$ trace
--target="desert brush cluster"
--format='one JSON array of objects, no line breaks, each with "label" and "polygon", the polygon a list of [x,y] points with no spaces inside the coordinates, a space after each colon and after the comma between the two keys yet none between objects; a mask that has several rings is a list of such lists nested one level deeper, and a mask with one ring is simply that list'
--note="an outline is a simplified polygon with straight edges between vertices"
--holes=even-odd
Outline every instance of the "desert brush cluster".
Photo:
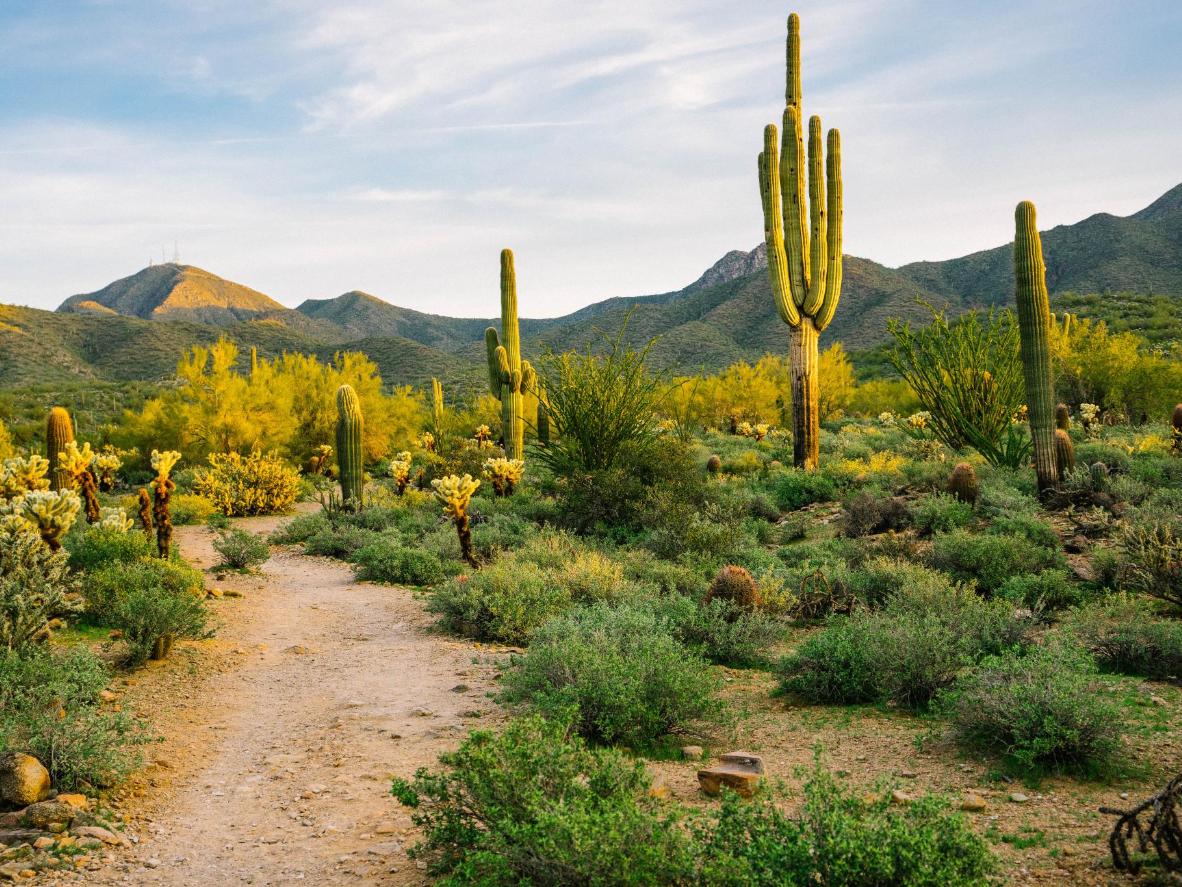
[{"label": "desert brush cluster", "polygon": [[[840,135],[803,116],[799,19],[789,18],[783,124],[766,127],[757,172],[772,293],[788,335],[786,351],[708,375],[658,372],[645,348],[610,330],[582,350],[523,354],[514,253],[500,253],[500,325],[485,332],[488,392],[386,385],[365,354],[245,356],[228,340],[190,349],[171,380],[80,430],[65,403],[0,435],[0,752],[40,760],[54,790],[103,796],[139,765],[152,718],[104,703],[107,682],[215,633],[204,576],[178,554],[175,526],[207,525],[223,571],[264,569],[273,545],[349,563],[359,579],[417,595],[445,632],[500,662],[498,702],[513,718],[503,731],[474,730],[436,765],[395,779],[392,802],[412,808],[420,833],[412,854],[445,884],[987,885],[1069,847],[1101,866],[1109,820],[1094,817],[1052,846],[999,831],[991,813],[1047,783],[1064,799],[1118,782],[1145,796],[1182,766],[1170,737],[1182,716],[1182,343],[1160,344],[1081,313],[1052,314],[1034,204],[1018,204],[1014,232],[1014,307],[889,324],[890,344],[864,363],[822,337],[841,305],[843,216]],[[714,754],[748,744],[771,761],[786,742],[816,750],[806,771],[710,776]],[[846,732],[887,734],[897,751],[850,776]],[[670,799],[653,769],[702,766],[701,795]],[[916,792],[898,771],[907,748],[925,756],[935,786]],[[231,519],[290,514],[266,540]],[[987,773],[976,789],[955,778],[967,759]],[[1148,845],[1136,864],[1169,867]]]}]

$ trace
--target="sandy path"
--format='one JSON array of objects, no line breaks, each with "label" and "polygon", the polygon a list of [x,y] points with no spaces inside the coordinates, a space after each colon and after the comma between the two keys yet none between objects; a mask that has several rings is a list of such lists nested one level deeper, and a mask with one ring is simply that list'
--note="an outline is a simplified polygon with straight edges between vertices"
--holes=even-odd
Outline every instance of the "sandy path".
[{"label": "sandy path", "polygon": [[[408,590],[356,582],[347,565],[276,547],[259,577],[226,577],[217,587],[243,590],[244,597],[214,604],[223,625],[215,646],[235,664],[218,673],[193,677],[191,693],[181,679],[171,707],[188,710],[183,718],[151,715],[165,742],[154,755],[177,774],[170,790],[149,790],[145,805],[152,817],[135,823],[139,844],[98,871],[85,873],[87,883],[181,884],[190,885],[321,883],[413,884],[426,882],[424,871],[404,854],[415,838],[407,813],[389,796],[389,778],[434,762],[439,752],[455,746],[470,726],[495,724],[499,717],[487,696],[496,666],[472,661],[477,649],[429,631],[431,620]],[[177,538],[185,557],[205,568],[216,560],[208,530],[184,527]],[[280,522],[272,518],[240,521],[244,529],[266,533]],[[145,689],[135,685],[128,697],[144,696]]]}]

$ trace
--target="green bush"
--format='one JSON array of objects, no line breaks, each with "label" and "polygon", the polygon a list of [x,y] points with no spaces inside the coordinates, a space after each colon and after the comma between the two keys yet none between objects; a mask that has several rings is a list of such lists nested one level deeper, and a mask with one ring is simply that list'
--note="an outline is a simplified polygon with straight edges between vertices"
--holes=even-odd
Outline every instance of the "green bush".
[{"label": "green bush", "polygon": [[938,708],[948,717],[959,740],[971,746],[994,751],[1025,770],[1064,767],[1090,769],[1106,765],[1113,759],[1120,745],[1122,719],[1118,708],[1096,691],[1096,667],[1085,651],[1061,645],[1036,649],[1025,655],[1010,654],[986,659],[980,667],[966,674],[938,702]]},{"label": "green bush", "polygon": [[858,537],[892,531],[901,531],[910,527],[912,523],[911,509],[903,498],[889,495],[884,495],[868,490],[862,490],[853,496],[846,502],[842,517],[842,532],[848,537]]},{"label": "green bush", "polygon": [[571,605],[570,592],[565,588],[555,585],[549,573],[534,565],[519,559],[504,558],[469,575],[461,575],[431,590],[428,609],[441,616],[444,627],[454,633],[484,641],[495,641],[510,644],[525,644],[537,628],[551,618],[565,612]]},{"label": "green bush", "polygon": [[1054,611],[1079,603],[1080,591],[1071,581],[1065,570],[1051,569],[1038,574],[1023,574],[1011,577],[1005,581],[995,594],[998,598],[1030,609],[1036,612]]},{"label": "green bush", "polygon": [[397,542],[381,539],[365,546],[355,552],[352,559],[357,566],[357,576],[362,580],[399,585],[432,585],[443,581],[445,577],[443,567],[438,557],[432,552],[419,549],[408,548]]},{"label": "green bush", "polygon": [[1099,665],[1106,670],[1142,676],[1158,680],[1168,680],[1182,677],[1182,623],[1172,619],[1163,619],[1156,616],[1147,601],[1121,593],[1072,611],[1065,620],[1066,628],[1094,657]]},{"label": "green bush", "polygon": [[657,612],[668,620],[675,638],[687,647],[698,652],[710,661],[734,667],[760,665],[766,663],[766,649],[784,636],[784,626],[780,621],[759,610],[748,611],[728,600],[717,599],[699,604],[688,598],[676,596],[656,602],[654,606]]},{"label": "green bush", "polygon": [[709,714],[717,705],[714,697],[720,683],[704,660],[674,639],[669,623],[650,609],[625,606],[612,607],[602,604],[575,610],[547,623],[534,633],[527,653],[516,659],[504,678],[504,701],[515,704],[527,704],[542,715],[557,719],[571,718],[579,733],[595,742],[646,745]]},{"label": "green bush", "polygon": [[964,528],[936,536],[931,555],[931,564],[963,582],[975,581],[983,594],[993,594],[1012,576],[1024,574],[1037,574],[1046,569],[1062,567],[1063,559],[1060,553],[1032,542],[1024,535],[993,533],[974,534]]},{"label": "green bush", "polygon": [[872,607],[880,607],[901,589],[911,589],[917,592],[928,591],[937,596],[947,594],[951,586],[946,575],[919,564],[896,558],[872,557],[848,573],[847,583],[849,591],[858,601]]},{"label": "green bush", "polygon": [[874,656],[870,648],[875,626],[845,617],[835,617],[824,629],[809,636],[795,651],[780,662],[777,669],[781,677],[781,690],[798,695],[810,702],[848,704],[871,702],[881,698],[882,692]]},{"label": "green bush", "polygon": [[88,787],[110,787],[142,763],[136,747],[149,740],[141,725],[126,713],[100,708],[99,694],[106,686],[111,676],[101,660],[84,648],[59,653],[43,648],[23,656],[12,652],[0,652],[0,745],[1,749],[28,752],[43,762],[49,770],[55,787],[64,791]]},{"label": "green bush", "polygon": [[156,549],[153,540],[137,529],[125,532],[109,527],[85,525],[84,529],[67,534],[63,547],[69,554],[69,566],[75,570],[80,571],[93,570],[110,563],[124,563],[155,555]]},{"label": "green bush", "polygon": [[920,499],[913,511],[915,529],[923,536],[946,532],[969,525],[974,520],[975,516],[972,506],[945,493],[937,493]]},{"label": "green bush", "polygon": [[238,570],[252,570],[264,563],[270,556],[270,548],[263,538],[239,528],[220,532],[212,544],[215,551],[221,558],[220,566]]},{"label": "green bush", "polygon": [[127,647],[129,664],[140,664],[150,656],[157,641],[166,638],[202,638],[210,635],[209,616],[201,589],[200,574],[196,574],[196,589],[193,580],[195,571],[182,565],[153,559],[122,565],[110,565],[90,575],[86,587],[88,610],[98,622],[120,630]]},{"label": "green bush", "polygon": [[414,810],[413,821],[423,830],[424,840],[410,851],[412,857],[428,860],[428,873],[443,877],[444,885],[596,884],[658,885],[691,882],[694,870],[692,844],[674,816],[645,796],[649,781],[642,765],[613,750],[588,748],[578,737],[568,738],[563,724],[532,717],[513,721],[502,733],[472,732],[456,751],[442,755],[443,773],[419,770],[412,781],[395,779],[392,794]]},{"label": "green bush", "polygon": [[303,543],[319,533],[330,530],[331,526],[329,519],[321,512],[316,512],[299,515],[288,521],[271,533],[270,541],[275,544],[294,544]]},{"label": "green bush", "polygon": [[383,533],[346,524],[342,524],[318,531],[304,542],[305,554],[323,556],[349,560],[360,549],[372,543],[382,541]]},{"label": "green bush", "polygon": [[204,496],[184,493],[177,493],[170,498],[170,514],[172,522],[175,526],[201,524],[205,523],[214,515],[218,513],[213,503]]},{"label": "green bush", "polygon": [[491,559],[501,550],[515,550],[524,543],[526,539],[537,532],[536,525],[514,514],[494,514],[473,524],[472,537],[474,548],[483,559]]},{"label": "green bush", "polygon": [[35,533],[20,530],[15,532],[0,531],[0,651],[24,651],[48,636],[48,624],[54,618],[77,610],[76,598],[77,584],[70,574],[65,551],[52,552]]},{"label": "green bush", "polygon": [[1177,515],[1163,516],[1152,513],[1135,514],[1123,530],[1117,541],[1117,574],[1122,588],[1158,599],[1176,607],[1182,607],[1182,517]]},{"label": "green bush", "polygon": [[839,488],[830,475],[817,471],[808,471],[792,469],[781,472],[776,479],[774,492],[776,503],[782,511],[793,511],[817,502],[826,502],[836,500]]}]

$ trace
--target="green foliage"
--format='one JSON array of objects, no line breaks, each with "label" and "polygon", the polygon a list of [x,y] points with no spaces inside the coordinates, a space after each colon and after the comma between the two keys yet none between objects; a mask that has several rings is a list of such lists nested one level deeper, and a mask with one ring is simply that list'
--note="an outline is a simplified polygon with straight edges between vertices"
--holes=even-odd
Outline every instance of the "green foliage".
[{"label": "green foliage", "polygon": [[925,536],[947,532],[969,525],[974,519],[974,511],[971,505],[944,493],[936,493],[920,499],[913,509],[914,526],[920,534]]},{"label": "green foliage", "polygon": [[648,608],[600,605],[577,609],[544,625],[533,634],[528,651],[515,661],[504,679],[504,700],[510,703],[525,703],[551,719],[572,718],[578,733],[597,742],[646,746],[712,712],[718,705],[713,697],[720,684],[705,661],[674,639],[668,622]]},{"label": "green foliage", "polygon": [[354,552],[351,559],[357,566],[358,579],[400,585],[432,585],[443,581],[445,577],[443,566],[438,556],[431,552],[405,546],[394,540],[383,538],[371,542]]},{"label": "green foliage", "polygon": [[1157,680],[1171,680],[1182,676],[1182,623],[1172,619],[1160,619],[1146,600],[1132,596],[1118,594],[1074,610],[1066,618],[1065,625],[1068,632],[1093,655],[1099,665],[1106,670],[1143,676]]},{"label": "green foliage", "polygon": [[321,512],[314,513],[302,514],[283,524],[271,534],[270,541],[275,544],[296,544],[305,542],[317,534],[332,529],[328,518]]},{"label": "green foliage", "polygon": [[1022,464],[1024,453],[1021,439],[1015,437],[1012,419],[1025,398],[1018,343],[1018,327],[1011,311],[969,312],[950,323],[943,314],[932,309],[931,324],[917,331],[892,319],[887,328],[896,341],[890,356],[892,364],[913,389],[929,417],[932,433],[953,451],[972,445],[992,464]]},{"label": "green foliage", "polygon": [[965,676],[939,700],[938,707],[950,719],[957,738],[969,745],[996,752],[1023,769],[1100,767],[1112,762],[1119,747],[1122,721],[1118,708],[1096,691],[1095,664],[1085,652],[1063,645],[1037,648],[1025,655],[1009,654],[991,658]]},{"label": "green foliage", "polygon": [[996,592],[998,598],[1039,612],[1060,610],[1078,603],[1080,599],[1080,589],[1071,582],[1066,570],[1051,569],[1037,574],[1023,574],[1012,576],[1004,582]]},{"label": "green foliage", "polygon": [[67,555],[64,551],[52,552],[37,535],[28,531],[0,531],[0,651],[24,652],[38,642],[47,639],[49,620],[73,611],[76,607],[74,598],[77,587],[69,572]]},{"label": "green foliage", "polygon": [[178,493],[172,495],[170,499],[170,511],[173,524],[178,526],[200,524],[206,523],[212,516],[219,513],[215,507],[213,502],[201,495]]},{"label": "green foliage", "polygon": [[469,575],[461,575],[431,590],[428,609],[441,616],[443,625],[451,632],[483,641],[497,641],[510,644],[525,644],[536,630],[550,618],[566,611],[572,605],[569,590],[554,584],[549,573],[535,565],[508,558],[504,558]]},{"label": "green foliage", "polygon": [[220,566],[228,567],[237,570],[252,570],[263,564],[270,556],[270,549],[267,543],[262,537],[238,528],[219,532],[212,544],[215,551],[221,558]]},{"label": "green foliage", "polygon": [[1063,561],[1061,553],[1032,542],[1027,536],[1010,533],[993,533],[975,534],[965,529],[960,529],[936,536],[931,555],[932,565],[965,582],[975,581],[983,594],[994,594],[1010,577],[1025,574],[1036,574],[1048,569],[1062,567]]},{"label": "green foliage", "polygon": [[1175,607],[1182,607],[1182,515],[1161,515],[1152,509],[1132,516],[1120,534],[1117,547],[1117,570],[1120,583],[1123,588],[1161,600]]},{"label": "green foliage", "polygon": [[842,517],[842,532],[848,537],[857,537],[892,531],[906,530],[912,524],[912,515],[910,507],[902,497],[880,495],[873,491],[864,490],[852,496],[847,502]]},{"label": "green foliage", "polygon": [[835,500],[838,495],[838,488],[833,478],[824,472],[792,469],[783,471],[776,477],[774,492],[777,505],[784,511],[792,511],[817,502],[826,502]]},{"label": "green foliage", "polygon": [[87,787],[108,787],[117,783],[141,763],[136,747],[148,740],[140,724],[125,713],[100,708],[99,693],[106,687],[111,675],[99,658],[82,648],[59,653],[44,649],[25,655],[0,651],[0,749],[25,751],[41,760],[49,769],[55,788],[66,791]]},{"label": "green foliage", "polygon": [[767,663],[767,648],[778,641],[784,634],[784,626],[780,620],[760,610],[752,610],[725,599],[706,600],[699,604],[691,599],[678,595],[653,601],[652,606],[656,612],[666,619],[675,638],[687,647],[699,653],[712,662],[733,667],[757,666]]},{"label": "green foliage", "polygon": [[306,554],[346,559],[351,559],[354,553],[363,547],[382,539],[380,533],[351,524],[344,523],[320,529],[303,542]]}]

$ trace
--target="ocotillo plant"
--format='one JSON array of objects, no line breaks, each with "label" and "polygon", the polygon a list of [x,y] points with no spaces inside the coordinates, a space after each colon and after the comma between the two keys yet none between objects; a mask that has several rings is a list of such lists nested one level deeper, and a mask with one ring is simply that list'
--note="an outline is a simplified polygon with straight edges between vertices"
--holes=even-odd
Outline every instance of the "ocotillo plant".
[{"label": "ocotillo plant", "polygon": [[810,117],[807,161],[802,134],[799,18],[795,13],[788,18],[786,107],[783,116],[782,157],[775,124],[769,124],[764,130],[764,148],[758,162],[770,280],[780,316],[791,328],[790,352],[794,465],[809,469],[817,467],[819,443],[818,337],[832,320],[840,297],[842,277],[842,194],[840,136],[837,128],[828,131],[828,159],[823,160],[821,119],[817,116]]},{"label": "ocotillo plant", "polygon": [[502,434],[506,456],[510,459],[522,459],[524,455],[524,423],[522,394],[532,389],[535,381],[535,374],[529,362],[521,358],[514,257],[511,250],[503,249],[501,255],[501,338],[494,327],[487,328],[485,335],[491,393],[500,399],[502,407]]},{"label": "ocotillo plant", "polygon": [[70,473],[61,466],[61,454],[65,452],[67,445],[74,440],[73,424],[69,414],[63,407],[53,407],[47,417],[46,454],[52,471],[51,489],[56,490],[71,489]]},{"label": "ocotillo plant", "polygon": [[362,441],[364,421],[359,399],[353,387],[343,383],[336,392],[338,419],[336,430],[336,445],[342,501],[347,508],[360,509],[363,505],[363,485],[364,481]]},{"label": "ocotillo plant", "polygon": [[1038,488],[1041,493],[1054,487],[1058,479],[1055,449],[1055,404],[1049,343],[1051,320],[1044,262],[1034,205],[1027,200],[1018,205],[1015,213],[1016,231],[1014,249],[1017,311],[1019,322],[1020,344]]}]

